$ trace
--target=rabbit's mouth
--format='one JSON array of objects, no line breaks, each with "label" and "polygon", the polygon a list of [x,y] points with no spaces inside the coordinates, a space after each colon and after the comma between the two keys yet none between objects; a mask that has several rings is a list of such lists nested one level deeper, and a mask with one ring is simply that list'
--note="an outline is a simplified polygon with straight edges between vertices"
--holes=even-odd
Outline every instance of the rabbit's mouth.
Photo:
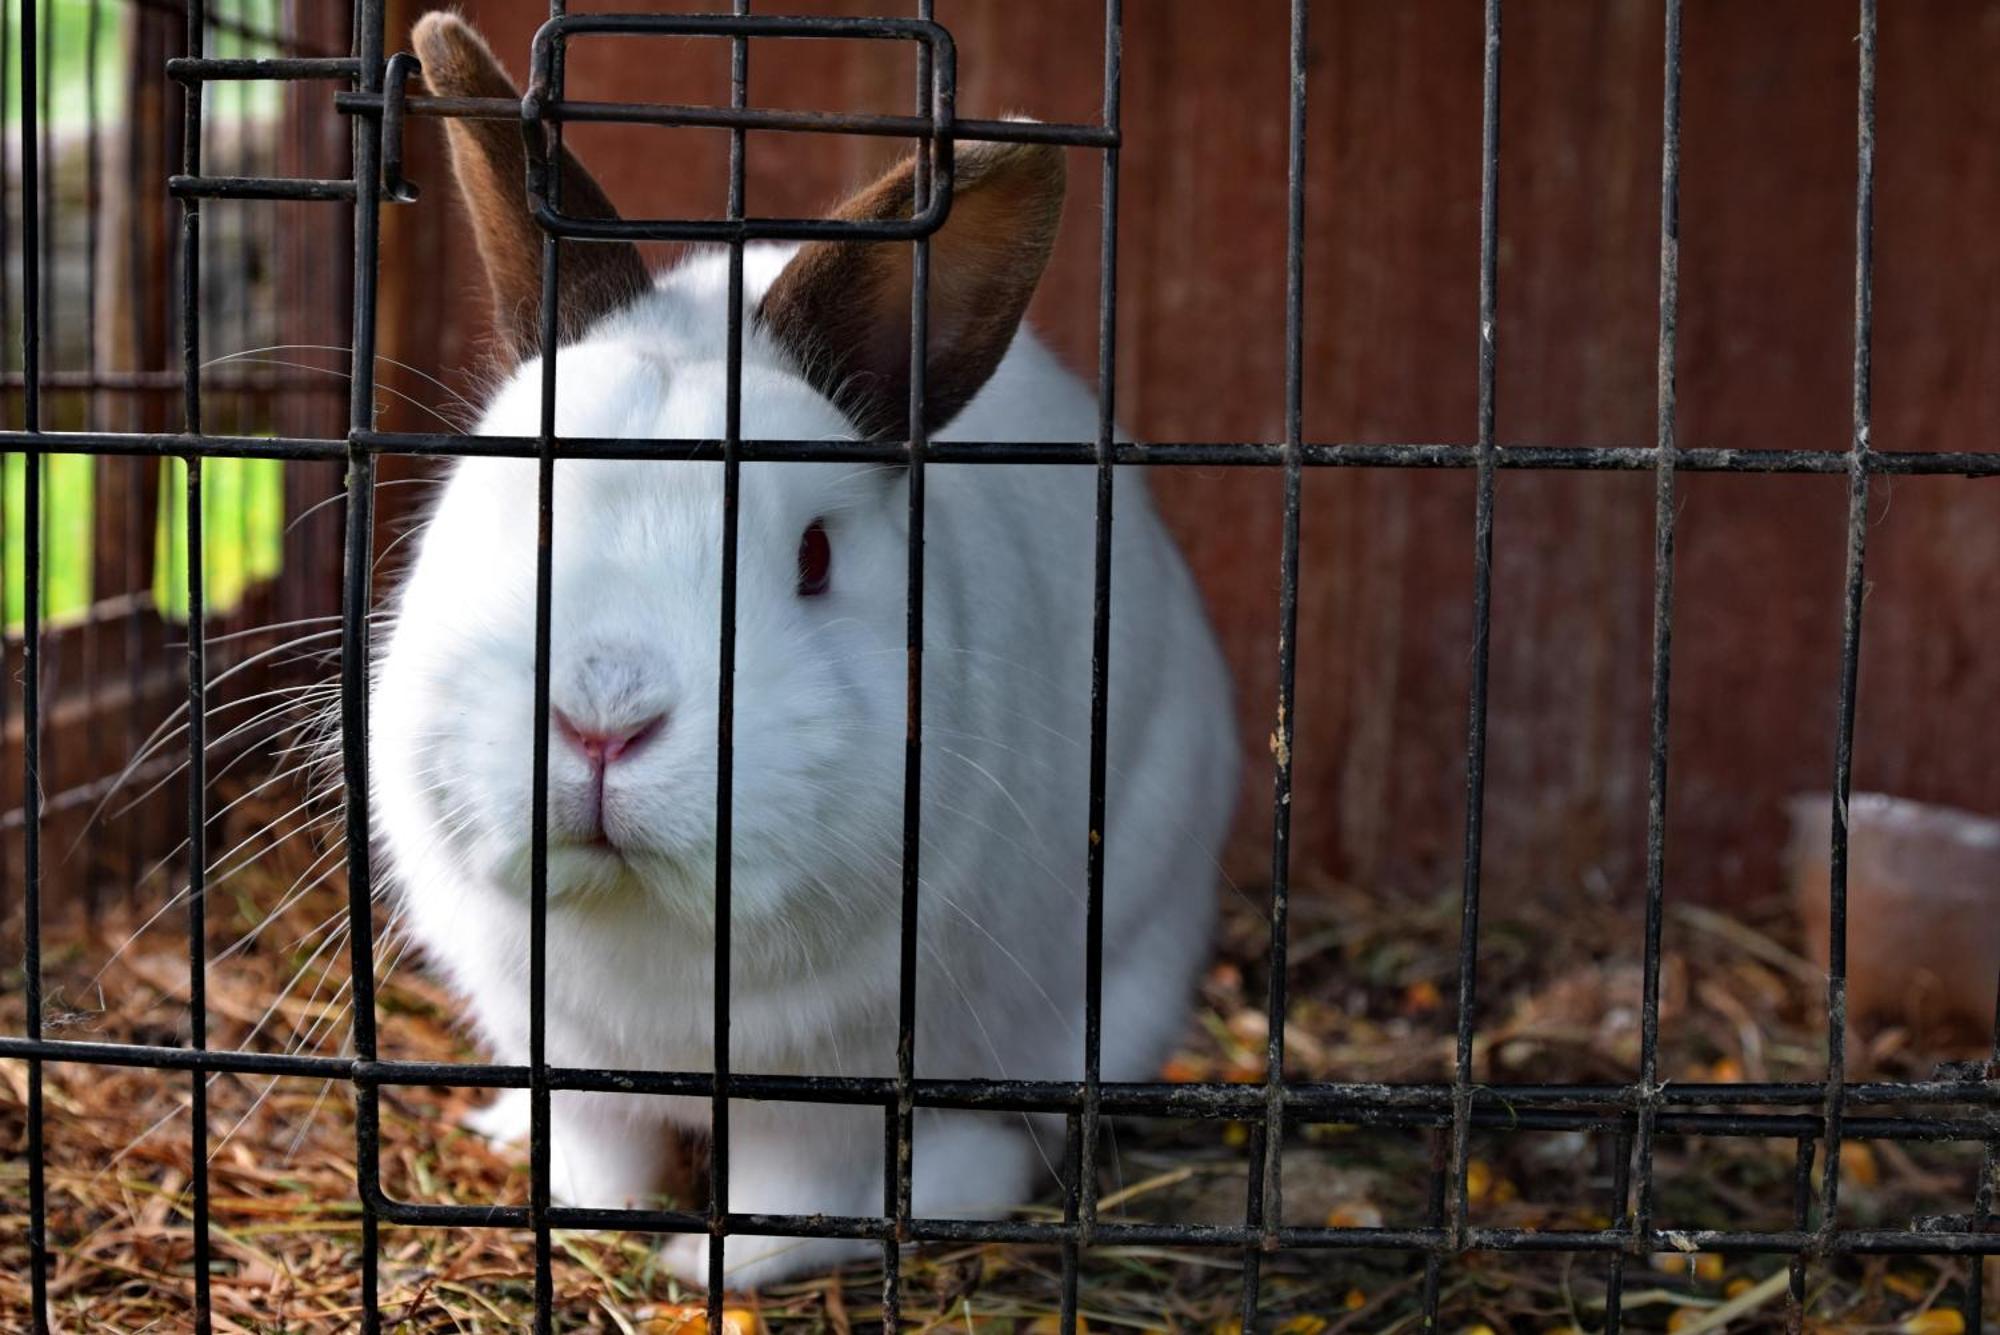
[{"label": "rabbit's mouth", "polygon": [[626,863],[632,856],[644,854],[651,851],[615,840],[610,833],[601,829],[593,833],[568,833],[552,836],[549,847],[552,855],[559,852],[570,855],[598,856]]}]

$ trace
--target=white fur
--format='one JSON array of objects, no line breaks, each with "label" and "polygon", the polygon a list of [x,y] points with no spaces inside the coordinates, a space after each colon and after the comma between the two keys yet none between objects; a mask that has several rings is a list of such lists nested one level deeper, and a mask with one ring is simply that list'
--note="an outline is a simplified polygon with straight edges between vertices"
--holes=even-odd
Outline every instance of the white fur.
[{"label": "white fur", "polygon": [[[738,1072],[887,1077],[896,1070],[904,729],[907,479],[899,468],[754,462],[741,470],[735,745],[731,1067]],[[921,1077],[1081,1077],[1095,470],[1088,467],[932,466],[927,470],[921,914],[916,1069]],[[577,844],[589,794],[585,761],[551,737],[547,1053],[553,1065],[700,1071],[710,1069],[722,467],[714,463],[570,460],[556,465],[551,697],[557,710],[611,725],[669,712],[660,736],[609,770],[604,820],[621,854]],[[407,924],[502,1062],[527,1060],[530,782],[537,466],[531,459],[461,461],[423,533],[380,664],[371,709],[374,805]],[[1185,1021],[1191,984],[1209,949],[1222,840],[1239,776],[1226,673],[1188,572],[1153,508],[1139,469],[1117,474],[1105,862],[1104,1078],[1149,1079]],[[650,297],[560,351],[557,429],[570,437],[718,438],[724,431],[725,262],[706,255],[665,274]],[[884,1204],[880,1108],[732,1103],[730,1205],[733,1212],[880,1215]],[[706,1134],[706,1100],[566,1094],[553,1102],[557,1197],[595,1207],[648,1200],[679,1128]],[[1019,1117],[922,1111],[916,1123],[914,1206],[920,1216],[990,1217],[1027,1199],[1044,1160]],[[1090,440],[1098,429],[1094,397],[1024,330],[984,389],[939,439]],[[742,431],[751,439],[851,436],[841,417],[746,318]],[[726,1246],[731,1284],[748,1287],[870,1253],[871,1244],[731,1236]],[[479,434],[535,435],[541,366],[521,366],[489,404]],[[834,549],[830,593],[801,599],[794,574],[801,530],[824,516]],[[745,257],[750,308],[789,258],[787,247],[753,247]],[[670,1242],[666,1261],[684,1281],[706,1279],[706,1238]],[[488,1111],[482,1131],[525,1132],[526,1103],[515,1096]]]}]

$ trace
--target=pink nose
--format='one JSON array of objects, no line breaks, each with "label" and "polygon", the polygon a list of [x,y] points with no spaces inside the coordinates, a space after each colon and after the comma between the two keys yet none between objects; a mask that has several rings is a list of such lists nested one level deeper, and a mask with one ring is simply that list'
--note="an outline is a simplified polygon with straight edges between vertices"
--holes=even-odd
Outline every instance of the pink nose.
[{"label": "pink nose", "polygon": [[657,715],[635,726],[606,729],[582,727],[559,710],[551,710],[551,719],[561,736],[597,768],[603,768],[643,745],[665,727],[665,715]]}]

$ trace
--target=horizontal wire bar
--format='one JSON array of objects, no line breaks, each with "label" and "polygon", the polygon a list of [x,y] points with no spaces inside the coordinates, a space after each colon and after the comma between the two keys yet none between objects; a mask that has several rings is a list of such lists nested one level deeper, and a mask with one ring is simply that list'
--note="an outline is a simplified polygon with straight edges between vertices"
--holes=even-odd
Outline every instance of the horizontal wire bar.
[{"label": "horizontal wire bar", "polygon": [[273,80],[299,80],[360,77],[360,60],[349,57],[213,58],[177,57],[167,60],[166,71],[170,78],[185,83],[209,81]]},{"label": "horizontal wire bar", "polygon": [[[134,456],[266,457],[313,461],[345,460],[350,440],[335,438],[0,430],[0,448]],[[1472,469],[1478,460],[1476,446],[1422,443],[1316,443],[1303,446],[1302,461],[1312,467]],[[1722,473],[1844,475],[1857,465],[1846,450],[1753,450],[1698,448],[1679,451],[1674,466],[1683,471]],[[1119,442],[1113,451],[1120,465],[1172,467],[1282,467],[1285,446],[1276,442]],[[363,430],[353,433],[352,447],[382,455],[533,458],[537,441],[527,437]],[[1098,463],[1096,442],[986,441],[944,440],[927,443],[928,460],[944,464],[1087,466]],[[1659,462],[1653,446],[1497,446],[1497,467],[1517,471],[1649,471]],[[896,441],[761,439],[740,442],[745,462],[903,462],[907,449]],[[561,437],[556,445],[562,458],[721,462],[721,440]],[[1871,451],[1863,464],[1872,473],[1912,476],[2000,477],[2000,451],[1881,451]]]},{"label": "horizontal wire bar", "polygon": [[355,183],[350,179],[308,179],[273,177],[194,176],[177,174],[169,178],[169,194],[180,199],[202,198],[285,201],[333,201],[350,202],[358,198]]},{"label": "horizontal wire bar", "polygon": [[347,443],[339,439],[221,435],[154,432],[29,432],[0,430],[0,449],[30,447],[57,454],[66,453],[145,457],[219,457],[274,458],[308,461],[344,460],[348,451]]},{"label": "horizontal wire bar", "polygon": [[923,215],[862,221],[817,218],[752,217],[740,219],[632,219],[567,216],[541,202],[531,202],[531,214],[545,235],[563,239],[594,241],[674,241],[722,244],[763,240],[911,241],[930,235],[943,224],[946,214],[942,206],[928,206]]},{"label": "horizontal wire bar", "polygon": [[[86,1064],[344,1079],[367,1086],[527,1087],[528,1067],[492,1064],[360,1060],[355,1058],[176,1047],[67,1039],[0,1038],[0,1056]],[[1101,1086],[1106,1109],[1253,1120],[1263,1115],[1264,1085],[1233,1083],[1107,1082]],[[1285,1087],[1286,1105],[1303,1122],[1336,1121],[1344,1114],[1377,1109],[1450,1114],[1454,1090],[1450,1084],[1393,1085],[1345,1082],[1295,1082]],[[920,1101],[930,1106],[974,1109],[1072,1111],[1082,1107],[1083,1087],[1079,1081],[917,1080]],[[1474,1089],[1475,1106],[1514,1119],[1538,1109],[1590,1114],[1631,1112],[1640,1092],[1631,1085],[1488,1085]],[[731,1095],[755,1100],[873,1104],[893,1102],[900,1089],[896,1078],[731,1074]],[[1663,1106],[1816,1106],[1825,1090],[1819,1081],[1757,1084],[1674,1083],[1657,1095]],[[550,1067],[551,1089],[705,1096],[711,1088],[712,1073]],[[2000,1080],[1856,1083],[1847,1087],[1848,1102],[1859,1105],[1921,1104],[2000,1108]],[[1791,1117],[1769,1134],[1789,1137],[1810,1130],[1816,1119]],[[1965,1126],[1972,1137],[1993,1134],[1983,1113]],[[1932,1125],[1912,1119],[1879,1119],[1885,1132],[1907,1120],[1911,1128]],[[1748,1130],[1720,1134],[1764,1134]],[[1760,1125],[1745,1115],[1744,1126]]]},{"label": "horizontal wire bar", "polygon": [[[204,392],[233,393],[289,391],[321,392],[346,397],[345,372],[328,367],[315,374],[281,371],[208,370],[201,373]],[[178,371],[44,371],[38,384],[45,391],[87,391],[99,393],[170,392],[177,394],[184,388],[184,375]],[[18,371],[0,372],[0,390],[15,391],[25,388],[25,375]]]},{"label": "horizontal wire bar", "polygon": [[[911,138],[928,141],[940,128],[931,118],[906,114],[840,113],[768,108],[731,108],[681,104],[613,102],[567,99],[540,103],[538,119],[556,122],[643,124],[680,128],[714,128]],[[945,127],[955,140],[1047,144],[1100,149],[1119,145],[1118,133],[1102,125],[958,118]],[[522,118],[521,102],[514,99],[414,95],[404,98],[406,115],[516,121]],[[347,91],[335,93],[335,108],[349,114],[380,116],[385,104],[385,95]]]},{"label": "horizontal wire bar", "polygon": [[[1924,1227],[1852,1229],[1823,1235],[1810,1231],[1651,1230],[1641,1239],[1620,1228],[1590,1230],[1474,1228],[1467,1230],[1465,1250],[1562,1253],[1635,1251],[1763,1253],[1902,1254],[2000,1254],[2000,1231]],[[717,1219],[691,1211],[550,1207],[547,1219],[552,1229],[836,1238],[882,1241],[896,1237],[897,1220],[873,1216],[729,1214]],[[1286,1227],[1276,1233],[1279,1248],[1457,1252],[1448,1227]],[[1104,1220],[1095,1225],[1092,1242],[1100,1246],[1186,1246],[1232,1248],[1261,1245],[1264,1231],[1239,1224],[1182,1224]],[[912,1242],[1056,1244],[1073,1237],[1079,1225],[1054,1221],[912,1218],[906,1233]],[[527,1224],[527,1207],[418,1203],[376,1195],[370,1203],[384,1220],[409,1226],[519,1229]]]}]

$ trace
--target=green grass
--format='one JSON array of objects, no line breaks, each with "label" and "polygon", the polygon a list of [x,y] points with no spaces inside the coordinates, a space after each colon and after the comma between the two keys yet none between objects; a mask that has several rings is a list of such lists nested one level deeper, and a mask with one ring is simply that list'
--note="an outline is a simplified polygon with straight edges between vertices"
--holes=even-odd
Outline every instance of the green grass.
[{"label": "green grass", "polygon": [[[92,594],[91,552],[94,515],[93,460],[84,455],[48,456],[43,475],[43,619],[50,622],[76,618],[88,607]],[[5,574],[4,601],[6,626],[11,630],[22,626],[25,616],[26,492],[27,470],[23,454],[4,455],[4,490]]]},{"label": "green grass", "polygon": [[[98,13],[97,80],[97,108],[100,118],[112,119],[122,114],[124,104],[123,5],[120,0],[43,0],[38,10],[52,44],[48,65],[40,72],[49,89],[49,119],[57,128],[85,123],[89,109],[87,71],[89,16],[94,7]],[[0,0],[8,9],[9,43],[6,55],[6,75],[9,94],[5,120],[11,126],[20,120],[22,0]],[[38,33],[38,62],[41,53]]]},{"label": "green grass", "polygon": [[[81,129],[93,111],[89,38],[95,14],[95,110],[99,123],[112,131],[124,113],[128,58],[126,40],[131,19],[129,0],[3,0],[8,37],[0,59],[8,91],[0,117],[9,128],[19,124],[22,110],[23,6],[33,3],[42,28],[37,37],[40,88],[46,93],[47,123],[55,130]],[[204,597],[210,612],[225,613],[239,604],[250,585],[276,575],[282,565],[283,495],[282,464],[273,460],[217,459],[204,464]],[[54,454],[44,459],[42,619],[53,626],[81,619],[94,597],[95,470],[92,458]],[[152,546],[151,593],[163,617],[186,619],[188,557],[184,517],[186,465],[173,459],[162,463],[161,493]],[[0,466],[0,558],[6,566],[0,584],[0,618],[8,631],[19,631],[25,620],[26,464],[23,455],[8,454]],[[206,94],[217,116],[269,117],[282,105],[279,84],[262,82],[216,84]],[[282,25],[282,0],[211,0],[209,15],[267,31]],[[214,31],[204,46],[210,56],[268,56],[277,52],[228,32]]]},{"label": "green grass", "polygon": [[[219,458],[204,461],[202,469],[203,598],[211,615],[232,611],[252,585],[275,576],[281,568],[284,520],[283,465],[279,460]],[[186,512],[186,463],[176,459],[167,461],[162,480],[159,521],[156,525],[153,596],[162,616],[178,621],[187,619],[188,563]]]},{"label": "green grass", "polygon": [[[56,129],[85,125],[89,116],[88,45],[91,11],[97,12],[96,93],[99,122],[110,123],[123,114],[127,71],[125,52],[128,0],[40,0],[37,10],[43,30],[51,40],[50,58],[40,75],[48,90],[48,119]],[[269,82],[242,84],[215,84],[207,95],[212,106],[225,115],[270,116],[280,107],[280,85]],[[262,32],[281,28],[281,0],[213,0],[207,11],[215,19],[235,21]],[[8,95],[4,122],[11,127],[19,121],[21,20],[25,0],[0,0],[7,12],[9,31],[5,61]],[[211,33],[205,54],[212,56],[268,56],[279,54],[264,44],[254,44],[226,30]]]},{"label": "green grass", "polygon": [[[274,577],[282,567],[284,508],[282,463],[276,460],[210,459],[203,465],[204,599],[210,614],[223,614],[238,606],[252,585]],[[82,618],[93,600],[94,466],[88,456],[52,455],[45,459],[43,490],[43,622],[54,626]],[[185,513],[186,465],[178,459],[165,461],[153,543],[152,597],[162,616],[179,622],[187,616],[188,558]],[[4,588],[0,588],[7,630],[18,631],[25,621],[26,465],[22,454],[4,455]]]}]

